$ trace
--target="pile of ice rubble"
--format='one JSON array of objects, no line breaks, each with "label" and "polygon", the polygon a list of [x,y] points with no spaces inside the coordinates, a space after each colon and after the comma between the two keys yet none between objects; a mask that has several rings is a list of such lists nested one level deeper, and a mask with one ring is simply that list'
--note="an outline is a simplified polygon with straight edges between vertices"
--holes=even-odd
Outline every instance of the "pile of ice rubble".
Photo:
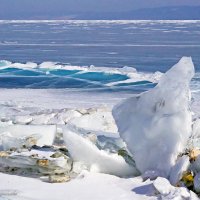
[{"label": "pile of ice rubble", "polygon": [[179,62],[163,75],[161,79],[155,88],[147,92],[134,96],[115,106],[112,111],[108,108],[77,109],[49,110],[29,113],[28,115],[17,114],[8,116],[1,116],[0,127],[0,170],[1,172],[40,177],[45,181],[54,182],[65,182],[75,177],[84,170],[110,174],[122,177],[142,176],[143,180],[151,183],[154,191],[152,195],[168,199],[199,199],[192,191],[196,193],[200,193],[200,119],[192,119],[192,113],[190,110],[190,102],[191,96],[189,86],[190,81],[194,74],[194,67],[191,58],[184,57]]}]

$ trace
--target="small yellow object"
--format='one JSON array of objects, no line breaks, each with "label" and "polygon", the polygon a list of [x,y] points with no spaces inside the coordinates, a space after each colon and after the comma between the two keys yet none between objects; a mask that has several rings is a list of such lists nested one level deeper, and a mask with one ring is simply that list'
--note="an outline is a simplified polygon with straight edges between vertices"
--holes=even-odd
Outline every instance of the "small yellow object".
[{"label": "small yellow object", "polygon": [[37,162],[38,166],[45,167],[47,167],[49,164],[49,160],[45,159],[39,159],[41,160],[37,160]]},{"label": "small yellow object", "polygon": [[194,177],[192,173],[190,172],[185,172],[183,175],[182,179],[180,180],[184,182],[184,183],[187,187],[192,186],[194,181]]},{"label": "small yellow object", "polygon": [[9,155],[9,153],[4,151],[0,151],[0,157],[8,157]]}]

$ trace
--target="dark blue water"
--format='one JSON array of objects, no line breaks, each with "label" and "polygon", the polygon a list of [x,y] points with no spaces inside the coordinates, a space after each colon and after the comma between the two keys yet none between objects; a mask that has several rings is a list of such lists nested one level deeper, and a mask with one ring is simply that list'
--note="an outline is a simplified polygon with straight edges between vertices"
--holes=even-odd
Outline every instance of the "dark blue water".
[{"label": "dark blue water", "polygon": [[[67,70],[62,67],[59,69],[48,69],[48,66],[43,69],[38,65],[45,61],[57,62],[60,66],[88,66],[93,65],[97,68],[105,67],[110,68],[121,68],[125,66],[134,67],[139,71],[148,72],[152,72],[159,71],[164,72],[177,62],[183,56],[191,56],[198,72],[200,65],[200,21],[171,21],[166,22],[160,21],[65,21],[48,21],[44,22],[34,21],[30,22],[8,21],[0,21],[0,60],[8,60],[15,64],[11,66],[2,61],[0,72],[0,87],[3,88],[97,88],[103,88],[109,90],[115,90],[116,88],[135,89],[140,85],[148,88],[154,85],[148,80],[133,81],[132,83],[120,82],[111,88],[107,86],[109,83],[127,80],[129,77],[124,73],[108,73],[105,71],[89,71],[82,73],[82,70],[73,69]],[[15,63],[33,62],[39,64],[31,70],[28,64],[23,66]]]}]

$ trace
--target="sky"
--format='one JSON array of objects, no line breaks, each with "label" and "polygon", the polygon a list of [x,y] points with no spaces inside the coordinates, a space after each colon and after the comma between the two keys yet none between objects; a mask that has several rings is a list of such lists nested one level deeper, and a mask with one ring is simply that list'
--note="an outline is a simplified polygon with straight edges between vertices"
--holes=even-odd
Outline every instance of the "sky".
[{"label": "sky", "polygon": [[72,13],[85,12],[95,12],[99,11],[100,12],[104,11],[104,12],[127,11],[142,8],[148,8],[164,6],[176,6],[189,5],[193,6],[198,5],[200,6],[200,0],[0,0],[0,16],[6,16],[8,17],[20,13],[20,14],[25,13],[30,15],[34,15],[38,13],[46,13],[50,14],[61,13],[69,13],[74,12]]}]

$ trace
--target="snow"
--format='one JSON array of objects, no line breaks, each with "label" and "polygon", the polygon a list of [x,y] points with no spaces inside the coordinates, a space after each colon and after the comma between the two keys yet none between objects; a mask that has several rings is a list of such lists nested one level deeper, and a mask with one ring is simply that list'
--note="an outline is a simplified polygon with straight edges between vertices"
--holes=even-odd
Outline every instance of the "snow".
[{"label": "snow", "polygon": [[[0,198],[2,193],[6,194],[10,194],[14,193],[16,195],[8,195],[9,199],[12,200],[20,199],[21,200],[42,200],[46,199],[51,200],[63,200],[65,196],[67,200],[86,200],[90,199],[101,200],[126,200],[130,199],[139,200],[156,200],[156,197],[152,197],[146,196],[145,192],[142,188],[148,183],[142,183],[142,180],[140,178],[128,179],[124,179],[120,178],[110,175],[94,173],[90,173],[85,171],[77,178],[69,182],[60,184],[52,184],[44,182],[38,179],[17,176],[15,175],[9,175],[0,173],[0,179],[5,181],[0,181]],[[140,188],[141,186],[140,195],[132,190],[135,188]],[[141,194],[142,191],[145,194]]]},{"label": "snow", "polygon": [[30,178],[0,173],[0,179],[5,181],[0,181],[0,198],[3,197],[10,200],[42,200],[46,199],[51,200],[61,200],[65,197],[69,200],[86,200],[90,199],[101,200],[126,200],[130,199],[139,200],[155,200],[159,199],[168,200],[173,200],[177,199],[184,200],[184,199],[191,200],[198,200],[198,197],[193,193],[184,188],[176,188],[171,186],[167,180],[163,178],[159,178],[153,182],[148,180],[144,183],[140,177],[125,179],[110,175],[105,174],[93,173],[87,171],[83,171],[77,178],[66,183],[56,184],[52,184],[44,182],[40,179]]},{"label": "snow", "polygon": [[189,86],[190,81],[194,74],[194,67],[191,58],[183,57],[181,60],[162,76],[156,87],[149,91],[137,96],[134,96],[126,100],[114,107],[113,114],[117,124],[121,138],[125,141],[129,150],[132,154],[136,163],[137,168],[143,173],[148,170],[154,170],[159,172],[161,176],[168,177],[171,169],[175,164],[178,154],[183,151],[188,140],[191,134],[192,114],[189,108],[189,103],[191,96]]},{"label": "snow", "polygon": [[154,184],[153,184],[156,189],[160,194],[165,195],[169,194],[173,188],[173,186],[171,186],[168,180],[164,178],[158,177],[154,182]]},{"label": "snow", "polygon": [[[115,104],[124,99],[130,96],[129,94],[124,94],[120,96],[116,94],[94,92],[90,93],[90,92],[78,89],[20,89],[0,89],[1,98],[0,101],[0,107],[1,111],[0,116],[4,116],[13,115],[20,112],[30,110],[39,111],[42,109],[50,109],[79,108],[91,108],[96,107],[107,106],[111,107]],[[15,98],[12,97],[15,96]]]},{"label": "snow", "polygon": [[70,131],[70,127],[68,127],[63,130],[63,135],[65,143],[73,160],[81,162],[86,165],[89,170],[92,171],[110,174],[118,176],[129,176],[138,174],[138,172],[134,167],[127,164],[123,158],[123,157],[119,156],[116,154],[110,154],[105,151],[101,150],[100,150],[90,141],[84,138],[71,130]]}]

